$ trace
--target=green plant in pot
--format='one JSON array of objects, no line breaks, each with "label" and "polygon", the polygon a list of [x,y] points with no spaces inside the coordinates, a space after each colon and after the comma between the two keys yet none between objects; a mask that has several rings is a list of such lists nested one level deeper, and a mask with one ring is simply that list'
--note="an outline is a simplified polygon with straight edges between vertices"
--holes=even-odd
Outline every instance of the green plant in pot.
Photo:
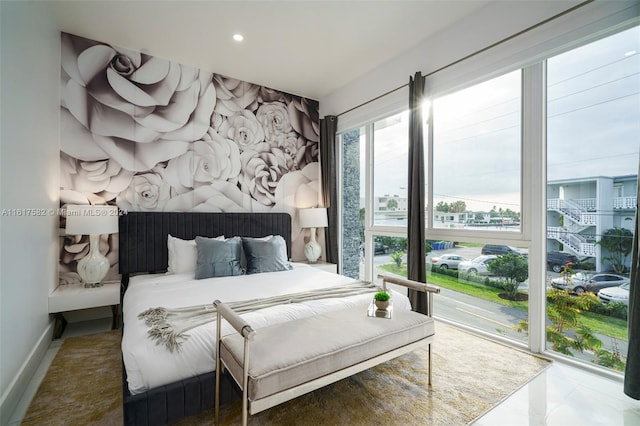
[{"label": "green plant in pot", "polygon": [[386,310],[389,306],[390,302],[390,298],[391,298],[389,293],[385,291],[380,291],[374,294],[374,301],[377,308],[377,309],[382,310]]}]

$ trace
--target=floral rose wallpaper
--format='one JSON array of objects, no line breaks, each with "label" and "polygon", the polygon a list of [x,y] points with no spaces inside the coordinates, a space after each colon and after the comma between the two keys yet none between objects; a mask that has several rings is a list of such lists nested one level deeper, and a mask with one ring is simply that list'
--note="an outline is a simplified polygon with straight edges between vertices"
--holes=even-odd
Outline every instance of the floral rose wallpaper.
[{"label": "floral rose wallpaper", "polygon": [[[303,259],[304,232],[298,225],[297,209],[317,206],[320,176],[318,158],[319,124],[318,102],[126,49],[68,34],[62,32],[61,71],[61,147],[60,160],[61,182],[61,207],[71,204],[115,204],[122,211],[288,212],[293,218],[293,260]],[[79,282],[75,263],[88,252],[88,236],[65,236],[63,216],[61,226],[60,283]],[[106,253],[113,267],[107,279],[117,276],[117,234],[101,237],[101,252]]]}]

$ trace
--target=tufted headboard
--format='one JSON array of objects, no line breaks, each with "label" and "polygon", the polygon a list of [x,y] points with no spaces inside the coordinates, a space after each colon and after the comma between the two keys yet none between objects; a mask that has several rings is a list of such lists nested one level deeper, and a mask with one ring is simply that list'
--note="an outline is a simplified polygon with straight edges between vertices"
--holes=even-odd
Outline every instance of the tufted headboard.
[{"label": "tufted headboard", "polygon": [[197,236],[214,237],[221,235],[228,236],[262,237],[268,235],[280,235],[286,240],[288,257],[291,258],[291,216],[286,213],[206,213],[184,212],[130,212],[119,217],[119,272],[125,277],[133,273],[160,272],[166,270],[168,265],[167,234],[183,239],[192,239]]}]

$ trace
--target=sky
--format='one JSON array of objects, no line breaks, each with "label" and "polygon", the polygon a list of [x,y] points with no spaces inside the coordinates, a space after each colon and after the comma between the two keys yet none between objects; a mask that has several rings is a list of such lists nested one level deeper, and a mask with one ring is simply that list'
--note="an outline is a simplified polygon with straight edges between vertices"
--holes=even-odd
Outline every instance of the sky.
[{"label": "sky", "polygon": [[[547,144],[548,180],[637,174],[640,146],[640,27],[635,27],[549,59],[547,67]],[[494,206],[520,211],[520,100],[521,74],[516,71],[433,101],[434,127],[434,202],[464,200],[470,210],[487,211]],[[374,195],[395,194],[406,196],[408,114],[404,113],[374,133]]]}]

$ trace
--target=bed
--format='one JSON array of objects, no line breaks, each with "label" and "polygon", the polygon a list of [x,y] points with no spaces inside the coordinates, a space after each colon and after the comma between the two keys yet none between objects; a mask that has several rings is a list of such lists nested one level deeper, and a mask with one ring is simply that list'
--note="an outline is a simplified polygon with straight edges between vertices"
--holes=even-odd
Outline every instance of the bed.
[{"label": "bed", "polygon": [[[221,213],[131,212],[120,217],[119,230],[119,268],[122,275],[122,289],[121,300],[123,324],[122,350],[123,354],[123,400],[125,424],[146,425],[166,424],[213,407],[215,398],[215,323],[209,323],[188,331],[188,338],[181,341],[180,351],[171,352],[147,338],[147,330],[137,317],[143,310],[157,306],[178,308],[201,303],[211,305],[216,298],[228,302],[265,298],[311,290],[352,284],[354,280],[302,264],[292,263],[292,270],[228,277],[193,280],[190,272],[166,273],[169,263],[167,240],[169,235],[184,240],[200,237],[240,236],[257,238],[272,235],[280,235],[285,239],[287,259],[291,257],[291,217],[284,213]],[[371,299],[371,294],[361,294],[348,297],[305,301],[301,303],[272,306],[242,316],[256,328],[337,310],[362,306],[364,310]],[[222,376],[220,388],[220,402],[224,403],[240,396],[237,388],[228,377]],[[410,309],[410,304],[406,296],[395,293],[395,309]]]}]

